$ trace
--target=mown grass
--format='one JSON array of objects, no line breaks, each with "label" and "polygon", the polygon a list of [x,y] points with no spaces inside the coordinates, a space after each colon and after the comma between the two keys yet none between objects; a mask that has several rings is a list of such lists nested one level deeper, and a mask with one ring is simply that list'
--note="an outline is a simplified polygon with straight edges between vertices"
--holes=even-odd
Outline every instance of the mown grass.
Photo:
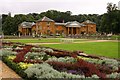
[{"label": "mown grass", "polygon": [[[62,44],[45,44],[41,45],[44,46],[60,49],[73,51],[74,50],[79,50],[83,51],[88,54],[91,54],[103,56],[114,58],[120,58],[120,56],[118,56],[119,53],[118,52],[119,48],[118,50],[118,42],[88,42],[90,43],[86,42],[88,43],[78,43],[74,44],[76,43]],[[120,42],[119,43],[120,45]]]},{"label": "mown grass", "polygon": [[52,38],[54,39],[50,38],[46,38],[48,39],[43,38],[41,39],[4,39],[4,41],[19,42],[24,43],[43,43],[50,42],[48,43],[53,42],[60,42],[60,40],[58,39]]},{"label": "mown grass", "polygon": [[[4,41],[16,42],[27,43],[60,43],[62,38],[42,38],[40,39],[4,39]],[[88,41],[88,39],[74,39],[74,43],[75,42]]]},{"label": "mown grass", "polygon": [[[117,58],[119,57],[120,59],[120,54],[118,57],[118,49],[119,51],[118,46],[118,42],[85,42],[85,41],[89,41],[91,39],[74,39],[74,42],[84,42],[86,43],[70,43],[66,44],[68,43],[54,44],[42,44],[42,46],[44,46],[60,49],[73,51],[74,50],[79,50],[83,51],[88,54],[93,54],[97,55],[110,57],[113,58]],[[60,39],[62,38],[44,38],[40,39],[4,39],[4,41],[18,42],[25,43],[60,43]],[[119,43],[120,45],[120,42]]]}]

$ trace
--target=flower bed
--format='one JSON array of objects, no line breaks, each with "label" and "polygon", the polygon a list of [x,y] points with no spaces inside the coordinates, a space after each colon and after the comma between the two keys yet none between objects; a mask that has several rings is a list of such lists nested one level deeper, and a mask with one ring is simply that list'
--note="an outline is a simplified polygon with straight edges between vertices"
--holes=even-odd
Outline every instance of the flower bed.
[{"label": "flower bed", "polygon": [[[44,47],[40,47],[36,46],[28,45],[17,43],[11,43],[7,42],[6,44],[4,41],[3,46],[3,50],[1,54],[0,52],[0,56],[2,56],[5,63],[15,71],[22,77],[29,80],[29,79],[33,78],[37,79],[42,78],[48,79],[49,78],[86,78],[101,78],[99,79],[107,78],[111,78],[120,79],[120,61],[103,57],[84,54],[83,51],[75,51],[71,52],[62,50],[58,50],[50,48]],[[9,48],[11,49],[8,49]]]}]

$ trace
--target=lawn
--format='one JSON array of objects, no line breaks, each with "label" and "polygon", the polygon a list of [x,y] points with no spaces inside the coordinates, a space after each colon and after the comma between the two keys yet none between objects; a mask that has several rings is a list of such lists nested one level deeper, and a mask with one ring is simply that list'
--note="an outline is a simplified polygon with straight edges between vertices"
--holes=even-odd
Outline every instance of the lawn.
[{"label": "lawn", "polygon": [[[72,43],[66,44],[68,43],[54,44],[42,44],[42,46],[44,46],[60,49],[73,51],[74,50],[79,50],[83,51],[88,54],[93,54],[97,55],[110,57],[114,58],[118,58],[118,42],[87,42],[85,43]],[[25,43],[60,43],[60,40],[63,38],[44,38],[40,39],[4,39],[4,41],[18,42]],[[91,39],[74,39],[74,42],[83,42],[88,41]],[[119,43],[120,45],[120,42]]]},{"label": "lawn", "polygon": [[[83,51],[88,54],[93,54],[103,56],[109,57],[113,58],[120,58],[120,56],[118,57],[118,42],[90,42],[88,43],[78,43],[74,44],[76,43],[64,44],[43,44],[43,46],[44,46],[60,49],[73,51],[74,50],[79,50]],[[120,42],[119,43],[120,45]]]},{"label": "lawn", "polygon": [[[59,43],[62,42],[60,40],[63,39],[63,38],[41,38],[41,39],[4,39],[4,41],[10,41],[10,42],[21,42],[21,43]],[[88,39],[74,39],[74,42],[88,41]],[[64,39],[66,39],[64,38]]]},{"label": "lawn", "polygon": [[56,38],[49,38],[45,39],[47,38],[43,38],[41,39],[4,39],[4,41],[19,42],[24,43],[44,43],[49,42],[49,43],[53,42],[57,43],[55,42],[60,42],[60,40]]}]

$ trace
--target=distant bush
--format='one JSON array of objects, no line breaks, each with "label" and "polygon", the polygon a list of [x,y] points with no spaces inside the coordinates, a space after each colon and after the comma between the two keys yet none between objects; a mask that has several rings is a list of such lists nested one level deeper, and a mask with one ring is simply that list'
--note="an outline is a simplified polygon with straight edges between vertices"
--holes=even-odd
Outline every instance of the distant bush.
[{"label": "distant bush", "polygon": [[17,36],[10,36],[6,35],[5,34],[4,39],[15,39],[20,37]]}]

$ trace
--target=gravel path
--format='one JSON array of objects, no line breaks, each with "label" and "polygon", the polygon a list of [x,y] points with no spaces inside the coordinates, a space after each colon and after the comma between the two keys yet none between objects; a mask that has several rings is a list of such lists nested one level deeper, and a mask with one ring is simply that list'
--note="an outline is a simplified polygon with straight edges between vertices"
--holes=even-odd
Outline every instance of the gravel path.
[{"label": "gravel path", "polygon": [[2,79],[3,80],[18,80],[23,79],[11,69],[4,63],[0,60],[0,80]]}]

